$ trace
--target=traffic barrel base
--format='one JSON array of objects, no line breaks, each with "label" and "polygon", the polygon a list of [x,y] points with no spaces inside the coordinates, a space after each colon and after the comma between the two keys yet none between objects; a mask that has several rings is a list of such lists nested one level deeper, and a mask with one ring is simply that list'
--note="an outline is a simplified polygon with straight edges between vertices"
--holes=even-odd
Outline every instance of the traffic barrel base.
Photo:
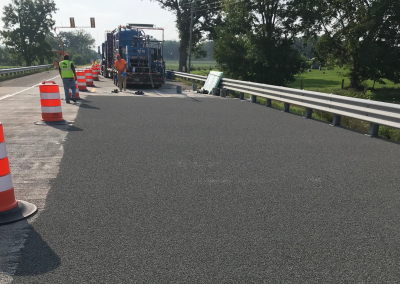
[{"label": "traffic barrel base", "polygon": [[40,120],[42,121],[37,121],[33,123],[36,125],[46,125],[50,126],[61,125],[69,125],[70,123],[65,120],[57,121],[46,121]]},{"label": "traffic barrel base", "polygon": [[3,127],[0,121],[0,225],[8,224],[14,222],[18,221],[27,217],[33,214],[37,211],[37,207],[30,203],[23,201],[16,201],[15,196],[14,189],[12,181],[10,169],[8,155],[7,157],[6,145],[4,139]]},{"label": "traffic barrel base", "polygon": [[23,201],[19,200],[18,202],[17,200],[17,206],[9,210],[2,212],[0,212],[0,225],[4,225],[12,223],[21,220],[30,216],[37,212],[37,207],[34,205],[30,203]]}]

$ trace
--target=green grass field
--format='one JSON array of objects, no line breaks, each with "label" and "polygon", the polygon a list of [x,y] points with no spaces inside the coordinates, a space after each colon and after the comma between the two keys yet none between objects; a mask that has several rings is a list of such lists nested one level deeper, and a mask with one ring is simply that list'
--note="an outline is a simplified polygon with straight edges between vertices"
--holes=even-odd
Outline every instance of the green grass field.
[{"label": "green grass field", "polygon": [[[341,87],[342,79],[344,79],[344,87],[349,86],[351,81],[343,75],[344,71],[343,69],[338,67],[333,69],[327,70],[324,66],[321,71],[314,69],[310,72],[300,74],[295,76],[296,81],[288,85],[289,87],[296,88],[300,88],[301,84],[301,80],[303,80],[303,85],[304,89],[313,89],[318,88],[325,89],[323,88],[334,89],[340,89]],[[375,89],[384,88],[400,88],[400,84],[395,84],[389,81],[385,81],[386,84],[375,83]],[[365,82],[371,89],[373,86],[373,81],[370,80]]]},{"label": "green grass field", "polygon": [[[214,61],[193,61],[191,62],[192,68],[204,70],[202,69],[210,69],[210,66],[213,70],[216,66],[216,62]],[[170,61],[166,60],[166,69],[169,70],[178,71],[179,66],[179,62],[177,61]]]}]

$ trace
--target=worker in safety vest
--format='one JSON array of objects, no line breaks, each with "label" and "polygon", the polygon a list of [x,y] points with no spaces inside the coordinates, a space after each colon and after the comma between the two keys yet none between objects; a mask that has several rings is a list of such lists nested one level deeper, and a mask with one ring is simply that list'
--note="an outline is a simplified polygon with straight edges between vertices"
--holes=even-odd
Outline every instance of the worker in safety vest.
[{"label": "worker in safety vest", "polygon": [[118,86],[120,90],[121,92],[123,87],[125,92],[126,90],[126,76],[127,62],[123,59],[121,58],[120,54],[117,54],[117,59],[114,64],[115,69],[116,68],[118,75]]},{"label": "worker in safety vest", "polygon": [[72,98],[71,98],[73,102],[76,102],[75,96],[76,90],[76,82],[75,84],[76,73],[75,68],[72,61],[69,61],[69,56],[65,54],[64,59],[64,60],[59,63],[59,72],[61,77],[63,81],[65,96],[66,103],[70,103],[69,93],[69,89],[73,90],[72,91]]}]

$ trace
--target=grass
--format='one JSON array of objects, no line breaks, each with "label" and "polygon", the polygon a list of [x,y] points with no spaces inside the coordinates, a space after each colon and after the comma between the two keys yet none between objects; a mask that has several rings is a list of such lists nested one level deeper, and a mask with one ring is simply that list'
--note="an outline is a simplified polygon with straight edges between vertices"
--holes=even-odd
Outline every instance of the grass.
[{"label": "grass", "polygon": [[17,68],[20,66],[0,66],[0,69],[6,69],[13,68]]},{"label": "grass", "polygon": [[[341,68],[336,68],[328,70],[324,67],[321,71],[314,69],[310,72],[300,74],[295,76],[295,81],[287,86],[290,87],[300,89],[301,87],[301,81],[303,81],[303,89],[313,91],[336,94],[340,95],[371,99],[379,101],[394,103],[400,103],[400,84],[395,84],[389,81],[384,81],[387,83],[385,84],[376,83],[373,89],[374,82],[370,80],[363,82],[365,89],[369,89],[372,93],[372,97],[363,97],[362,92],[359,91],[349,90],[350,80],[344,77],[343,74],[345,70]],[[342,79],[344,79],[344,90],[341,89]]]},{"label": "grass", "polygon": [[[192,70],[194,69],[197,71],[208,69],[209,71],[210,67],[212,69],[216,67],[216,62],[214,61],[192,61],[191,64]],[[177,61],[166,61],[166,68],[167,70],[178,71],[179,67],[179,62]]]}]

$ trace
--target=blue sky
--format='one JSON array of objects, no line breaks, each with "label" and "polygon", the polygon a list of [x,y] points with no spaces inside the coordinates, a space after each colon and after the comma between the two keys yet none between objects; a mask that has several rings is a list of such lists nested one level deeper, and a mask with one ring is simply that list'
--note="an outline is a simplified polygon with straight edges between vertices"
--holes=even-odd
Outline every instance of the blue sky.
[{"label": "blue sky", "polygon": [[[87,28],[86,31],[90,32],[96,41],[96,46],[99,46],[104,40],[104,34],[106,30],[111,30],[115,28],[119,25],[124,25],[127,23],[140,23],[153,24],[160,28],[165,26],[165,40],[178,40],[178,32],[174,24],[175,17],[172,12],[162,9],[157,1],[145,0],[114,0],[110,1],[102,0],[55,0],[58,9],[57,13],[52,17],[56,22],[56,26],[69,26],[69,18],[74,17],[76,26],[90,26],[90,17],[94,17],[96,22],[96,29]],[[0,0],[1,15],[2,15],[4,6],[10,4],[12,0]],[[158,38],[161,38],[162,33],[158,32],[153,34]],[[3,23],[0,18],[0,29],[3,29]],[[63,31],[70,31],[74,29],[60,29]]]}]

